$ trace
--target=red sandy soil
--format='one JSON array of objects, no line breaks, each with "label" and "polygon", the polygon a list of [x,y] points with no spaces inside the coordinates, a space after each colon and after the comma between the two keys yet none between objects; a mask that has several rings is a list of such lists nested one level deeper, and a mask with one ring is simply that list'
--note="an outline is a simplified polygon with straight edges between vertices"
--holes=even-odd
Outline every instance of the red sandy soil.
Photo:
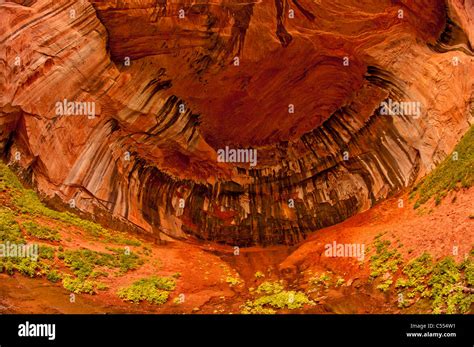
[{"label": "red sandy soil", "polygon": [[[389,240],[395,246],[402,244],[398,250],[406,260],[420,256],[424,251],[428,252],[436,259],[447,256],[452,256],[459,261],[469,253],[474,244],[474,219],[469,217],[474,215],[474,188],[460,192],[453,192],[446,197],[438,207],[432,201],[417,209],[413,209],[413,202],[410,202],[406,193],[388,200],[365,212],[356,215],[339,224],[318,231],[313,234],[279,266],[281,270],[289,271],[297,266],[304,268],[318,266],[338,272],[348,272],[348,277],[352,273],[358,275],[368,272],[357,270],[358,266],[356,260],[350,263],[345,260],[323,256],[325,244],[334,242],[341,243],[361,243],[367,246],[372,244],[374,237],[383,233],[383,239]],[[452,253],[454,245],[458,247],[457,255]],[[404,207],[398,208],[400,198],[404,203]]]},{"label": "red sandy soil", "polygon": [[[110,288],[95,295],[76,295],[76,303],[70,303],[69,292],[59,284],[53,284],[44,279],[32,279],[16,274],[12,276],[0,274],[0,313],[236,313],[240,313],[240,307],[249,297],[249,288],[258,286],[254,274],[258,271],[264,272],[266,280],[284,279],[290,288],[304,289],[310,275],[330,270],[345,279],[345,283],[341,288],[328,290],[324,297],[316,298],[317,305],[309,309],[291,311],[297,313],[398,313],[395,294],[383,294],[366,281],[369,274],[368,260],[374,250],[372,244],[375,236],[383,233],[383,239],[390,240],[406,260],[419,256],[425,251],[429,252],[435,259],[453,254],[453,246],[458,246],[458,255],[453,255],[460,261],[474,245],[473,219],[469,218],[474,214],[473,201],[474,188],[449,194],[438,207],[431,202],[415,210],[406,193],[388,200],[337,225],[317,231],[304,242],[294,247],[249,248],[240,250],[240,255],[234,255],[234,250],[230,246],[174,241],[158,244],[141,241],[152,250],[151,256],[143,256],[148,261],[138,269],[119,277],[110,276],[102,281]],[[118,289],[142,278],[154,275],[170,276],[180,272],[176,287],[167,303],[161,306],[123,302],[115,295]],[[324,245],[334,241],[341,243],[360,243],[370,247],[362,263],[353,258],[332,258],[324,256]],[[94,240],[79,230],[70,228],[62,232],[63,246],[74,248],[82,247],[99,251],[106,251],[106,246],[123,247]],[[232,288],[226,281],[227,276],[241,279],[242,283]],[[177,305],[172,301],[181,294],[185,295],[185,302]],[[399,199],[404,199],[404,208],[398,208]],[[131,247],[132,251],[139,252],[141,247]]]}]

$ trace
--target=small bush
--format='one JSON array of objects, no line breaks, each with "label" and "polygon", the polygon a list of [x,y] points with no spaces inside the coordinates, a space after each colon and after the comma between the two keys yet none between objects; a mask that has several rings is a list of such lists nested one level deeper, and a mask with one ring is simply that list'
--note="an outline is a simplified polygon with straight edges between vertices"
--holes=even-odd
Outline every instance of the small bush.
[{"label": "small bush", "polygon": [[276,309],[281,309],[286,308],[291,310],[301,308],[305,305],[315,305],[303,292],[295,291],[289,291],[285,290],[281,282],[263,282],[257,289],[255,293],[264,294],[254,300],[248,300],[242,308],[242,314],[271,314],[276,313]]},{"label": "small bush", "polygon": [[472,126],[463,137],[455,148],[454,152],[457,152],[458,160],[453,160],[452,154],[446,157],[444,161],[415,187],[411,195],[412,196],[418,195],[418,199],[415,204],[416,209],[422,204],[426,203],[430,198],[434,197],[437,206],[448,192],[454,189],[459,185],[464,188],[471,187],[474,181],[474,176],[472,173],[474,170],[474,152],[472,149],[474,142],[474,127]]},{"label": "small bush", "polygon": [[34,277],[38,275],[41,275],[42,268],[41,263],[40,263],[29,258],[12,258],[11,261],[13,265],[13,269],[17,270],[20,273],[29,277]]},{"label": "small bush", "polygon": [[54,283],[58,282],[62,279],[62,275],[59,271],[55,270],[51,270],[47,272],[46,276],[48,280]]},{"label": "small bush", "polygon": [[0,242],[4,243],[8,241],[12,243],[20,244],[25,243],[25,241],[18,224],[15,219],[15,216],[11,210],[4,208],[0,208]]},{"label": "small bush", "polygon": [[59,234],[57,230],[52,229],[42,226],[41,226],[36,223],[32,221],[26,221],[28,222],[23,222],[22,225],[25,229],[28,234],[41,240],[54,241],[58,241],[61,239]]},{"label": "small bush", "polygon": [[228,283],[230,287],[233,287],[239,285],[241,283],[240,279],[236,277],[228,276],[226,279],[226,283]]},{"label": "small bush", "polygon": [[344,278],[340,277],[338,277],[336,281],[336,282],[335,286],[338,287],[342,286],[342,284],[343,286],[345,282]]},{"label": "small bush", "polygon": [[142,279],[127,287],[119,289],[117,293],[120,298],[125,301],[130,301],[136,303],[143,301],[147,301],[153,304],[163,304],[168,300],[169,292],[175,289],[176,283],[173,278],[159,277],[153,277],[146,279]]},{"label": "small bush", "polygon": [[422,298],[430,299],[432,309],[434,313],[468,313],[474,300],[474,296],[463,289],[472,287],[472,270],[473,266],[472,255],[458,265],[452,257],[447,257],[434,264],[429,254],[425,253],[421,256],[413,260],[404,267],[403,272],[405,276],[398,279],[396,286],[400,291],[398,293],[404,293],[413,303]]},{"label": "small bush", "polygon": [[323,272],[318,276],[316,276],[312,278],[309,280],[309,284],[313,286],[321,286],[325,288],[327,288],[331,285],[331,281],[332,277],[330,273]]},{"label": "small bush", "polygon": [[284,287],[281,282],[273,282],[267,281],[259,285],[257,289],[257,293],[264,294],[275,294],[280,292],[284,290]]},{"label": "small bush", "polygon": [[375,287],[383,292],[387,292],[390,288],[390,287],[393,283],[393,280],[390,278],[391,279],[387,279]]},{"label": "small bush", "polygon": [[374,243],[376,254],[371,257],[370,260],[371,278],[374,279],[380,276],[391,272],[393,273],[398,270],[398,266],[401,262],[401,255],[396,250],[392,250],[389,248],[391,244],[389,240],[381,240],[380,237],[376,237]]},{"label": "small bush", "polygon": [[130,270],[138,268],[143,262],[138,256],[132,253],[126,254],[123,250],[117,249],[113,249],[113,253],[106,253],[83,249],[84,250],[65,251],[63,255],[65,264],[73,270],[74,274],[80,278],[86,278],[92,275],[96,267],[106,267],[112,269],[118,269],[120,273],[125,273]]},{"label": "small bush", "polygon": [[39,247],[39,259],[45,259],[52,260],[54,259],[55,249],[52,247],[42,245],[40,246]]},{"label": "small bush", "polygon": [[71,292],[78,294],[84,293],[89,294],[95,294],[98,290],[96,282],[89,280],[83,280],[79,278],[73,278],[70,276],[66,276],[63,280],[62,282],[65,289]]}]

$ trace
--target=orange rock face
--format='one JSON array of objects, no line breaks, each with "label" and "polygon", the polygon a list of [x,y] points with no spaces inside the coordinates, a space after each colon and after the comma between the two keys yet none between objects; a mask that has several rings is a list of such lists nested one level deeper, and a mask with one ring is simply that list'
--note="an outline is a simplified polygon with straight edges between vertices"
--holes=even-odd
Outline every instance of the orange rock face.
[{"label": "orange rock face", "polygon": [[407,186],[431,170],[451,150],[472,121],[474,73],[474,5],[472,1],[347,0],[203,1],[196,4],[191,1],[35,1],[8,1],[0,4],[0,149],[44,195],[94,215],[98,219],[148,231],[158,236],[193,237],[238,245],[295,243],[311,231],[342,221]]}]

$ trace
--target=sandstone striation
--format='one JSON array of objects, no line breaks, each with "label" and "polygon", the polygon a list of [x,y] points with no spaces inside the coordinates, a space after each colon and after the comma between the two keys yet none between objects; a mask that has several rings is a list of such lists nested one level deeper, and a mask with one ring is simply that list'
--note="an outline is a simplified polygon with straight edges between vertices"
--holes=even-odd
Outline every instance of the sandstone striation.
[{"label": "sandstone striation", "polygon": [[[474,97],[474,4],[472,0],[427,0],[415,2],[406,0],[347,0],[203,1],[199,2],[155,0],[106,1],[35,0],[29,1],[6,1],[0,5],[0,150],[49,201],[69,204],[101,221],[144,230],[158,237],[198,238],[235,245],[293,244],[302,240],[309,232],[338,223],[405,188],[434,168],[451,150],[473,121]],[[258,165],[217,162],[217,151],[226,147],[258,150]],[[387,101],[417,103],[422,107],[413,114],[384,114],[381,104]],[[57,103],[64,102],[93,104],[96,112],[92,118],[81,110],[58,116]]]}]

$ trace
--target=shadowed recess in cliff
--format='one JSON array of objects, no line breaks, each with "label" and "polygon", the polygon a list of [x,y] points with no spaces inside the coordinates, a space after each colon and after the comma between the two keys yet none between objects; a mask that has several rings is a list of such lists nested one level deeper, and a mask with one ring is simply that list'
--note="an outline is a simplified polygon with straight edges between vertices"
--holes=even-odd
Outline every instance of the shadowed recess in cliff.
[{"label": "shadowed recess in cliff", "polygon": [[473,56],[473,49],[466,34],[462,28],[460,27],[447,15],[445,28],[437,40],[434,44],[428,42],[428,47],[434,51],[440,53],[444,53],[450,51],[460,51],[468,55]]},{"label": "shadowed recess in cliff", "polygon": [[[355,0],[313,1],[306,0],[178,2],[149,0],[75,2],[38,0],[27,7],[12,3],[0,5],[2,24],[0,39],[7,47],[0,69],[0,145],[7,158],[45,197],[68,204],[74,198],[76,209],[105,221],[107,217],[139,228],[150,235],[205,240],[240,246],[283,244],[295,244],[316,230],[340,222],[398,193],[432,170],[451,150],[473,120],[468,108],[472,99],[474,62],[466,42],[473,28],[466,7],[459,0],[439,0],[401,1]],[[55,104],[65,100],[73,105],[84,102],[96,106],[92,118],[80,111],[71,115],[57,114]],[[224,149],[256,151],[255,161],[223,159],[218,154]],[[384,105],[403,102],[421,105],[416,113],[388,114]],[[459,65],[452,64],[453,57],[459,57]]]}]

